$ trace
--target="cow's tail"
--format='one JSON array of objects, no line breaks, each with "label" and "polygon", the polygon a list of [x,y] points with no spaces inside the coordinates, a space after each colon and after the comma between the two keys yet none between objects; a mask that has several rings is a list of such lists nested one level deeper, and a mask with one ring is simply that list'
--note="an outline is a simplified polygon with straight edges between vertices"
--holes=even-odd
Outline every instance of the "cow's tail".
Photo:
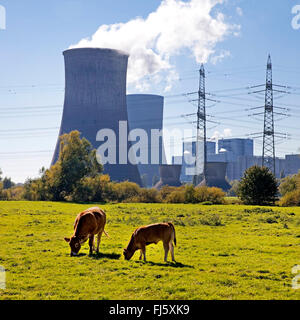
[{"label": "cow's tail", "polygon": [[109,234],[104,230],[103,231],[106,237],[110,238]]},{"label": "cow's tail", "polygon": [[173,239],[175,246],[177,245],[176,241],[176,237],[175,228],[173,224],[174,223],[168,222],[169,226],[172,228],[174,235],[174,239]]}]

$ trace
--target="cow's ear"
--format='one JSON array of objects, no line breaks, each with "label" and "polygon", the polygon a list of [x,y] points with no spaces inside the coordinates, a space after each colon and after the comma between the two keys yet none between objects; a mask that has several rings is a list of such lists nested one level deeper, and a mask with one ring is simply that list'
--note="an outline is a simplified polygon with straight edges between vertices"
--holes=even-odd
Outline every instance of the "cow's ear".
[{"label": "cow's ear", "polygon": [[65,236],[64,240],[67,242],[70,242],[70,238],[66,238]]}]

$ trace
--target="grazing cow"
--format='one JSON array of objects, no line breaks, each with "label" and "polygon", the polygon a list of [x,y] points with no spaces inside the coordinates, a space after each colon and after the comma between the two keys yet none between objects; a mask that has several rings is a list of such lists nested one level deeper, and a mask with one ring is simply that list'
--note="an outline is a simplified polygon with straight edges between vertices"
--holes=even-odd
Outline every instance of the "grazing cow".
[{"label": "grazing cow", "polygon": [[78,214],[75,221],[74,228],[74,233],[71,238],[64,238],[66,242],[68,242],[71,248],[71,256],[76,256],[81,248],[81,245],[89,239],[90,254],[94,253],[93,252],[94,246],[94,236],[98,235],[97,248],[96,252],[99,253],[99,247],[103,231],[108,238],[108,235],[104,229],[106,222],[106,215],[104,211],[97,207],[93,207],[86,210]]},{"label": "grazing cow", "polygon": [[153,243],[157,244],[160,241],[162,241],[164,246],[165,254],[164,260],[167,261],[167,257],[169,249],[170,249],[172,257],[172,261],[175,261],[174,256],[174,250],[173,241],[176,247],[176,238],[174,225],[169,222],[167,223],[163,223],[153,224],[146,226],[141,227],[136,229],[132,235],[129,243],[126,249],[124,249],[123,254],[126,260],[130,260],[136,250],[140,249],[140,261],[142,258],[142,254],[144,257],[144,261],[146,261],[146,246]]}]

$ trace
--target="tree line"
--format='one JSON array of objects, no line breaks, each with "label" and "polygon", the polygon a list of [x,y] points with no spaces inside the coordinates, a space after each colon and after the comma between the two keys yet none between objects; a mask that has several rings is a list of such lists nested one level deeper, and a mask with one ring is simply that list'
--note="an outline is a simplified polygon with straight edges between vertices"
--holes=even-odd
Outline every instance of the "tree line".
[{"label": "tree line", "polygon": [[[105,203],[110,202],[183,203],[226,204],[226,195],[220,188],[198,187],[189,184],[178,187],[165,186],[160,190],[143,188],[136,184],[128,181],[122,182],[112,182],[109,176],[103,173],[103,167],[97,160],[95,150],[87,139],[81,138],[79,131],[73,131],[60,137],[60,152],[58,160],[50,169],[41,168],[40,177],[35,179],[28,179],[23,186],[16,185],[8,178],[0,179],[0,200],[57,201],[66,201],[82,203],[93,202]],[[227,196],[237,196],[242,203],[250,205],[272,205],[276,204],[284,206],[295,205],[300,205],[300,173],[296,175],[277,180],[268,168],[257,166],[253,166],[245,171],[243,178],[239,181],[232,182],[232,189],[228,192]]]}]

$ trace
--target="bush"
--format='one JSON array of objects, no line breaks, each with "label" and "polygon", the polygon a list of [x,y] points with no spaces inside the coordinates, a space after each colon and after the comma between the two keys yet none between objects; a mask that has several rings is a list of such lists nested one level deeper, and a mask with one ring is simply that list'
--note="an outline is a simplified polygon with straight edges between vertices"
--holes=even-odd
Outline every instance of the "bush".
[{"label": "bush", "polygon": [[12,200],[19,201],[23,199],[23,196],[24,190],[22,186],[18,186],[14,187],[10,187],[12,188],[2,190],[1,195],[1,200],[5,200],[9,201]]},{"label": "bush", "polygon": [[197,203],[210,202],[213,204],[222,204],[226,201],[224,200],[225,196],[225,193],[219,188],[213,187],[211,188],[204,186],[200,187],[196,187],[195,190],[195,198]]},{"label": "bush", "polygon": [[202,225],[215,226],[222,226],[222,224],[220,216],[217,214],[205,214],[200,218],[200,222]]},{"label": "bush", "polygon": [[128,199],[139,196],[140,192],[140,188],[141,189],[136,183],[125,181],[126,182],[114,183],[113,186],[112,191],[116,194],[112,196],[114,200],[115,198],[118,202],[122,202]]},{"label": "bush", "polygon": [[126,202],[137,203],[161,203],[162,201],[162,200],[159,193],[156,189],[141,189],[138,196],[136,196],[132,198],[127,199]]},{"label": "bush", "polygon": [[160,196],[163,202],[167,202],[167,199],[168,197],[172,192],[181,190],[185,187],[171,187],[167,185],[165,186],[163,186],[160,191]]},{"label": "bush", "polygon": [[245,171],[244,176],[240,182],[238,188],[238,195],[245,204],[250,205],[273,205],[277,199],[277,195],[278,189],[277,180],[273,174],[268,168],[264,167],[260,167],[256,165],[256,166],[251,167]]},{"label": "bush", "polygon": [[294,191],[286,193],[285,196],[280,199],[279,204],[279,205],[283,207],[294,206],[300,206],[300,189]]},{"label": "bush", "polygon": [[185,195],[183,190],[176,190],[167,195],[165,202],[170,203],[185,203]]},{"label": "bush", "polygon": [[164,189],[162,196],[162,198],[167,194],[166,199],[165,197],[165,202],[170,203],[198,203],[223,204],[224,202],[225,193],[221,189],[212,187],[212,188],[204,186],[202,187],[196,187],[196,188],[192,185],[187,185],[183,187],[172,189],[167,190],[172,192],[168,193]]},{"label": "bush", "polygon": [[286,178],[282,179],[282,181],[279,187],[280,194],[283,196],[284,196],[288,193],[296,190],[297,188],[297,176],[295,175],[291,176],[287,176]]}]

